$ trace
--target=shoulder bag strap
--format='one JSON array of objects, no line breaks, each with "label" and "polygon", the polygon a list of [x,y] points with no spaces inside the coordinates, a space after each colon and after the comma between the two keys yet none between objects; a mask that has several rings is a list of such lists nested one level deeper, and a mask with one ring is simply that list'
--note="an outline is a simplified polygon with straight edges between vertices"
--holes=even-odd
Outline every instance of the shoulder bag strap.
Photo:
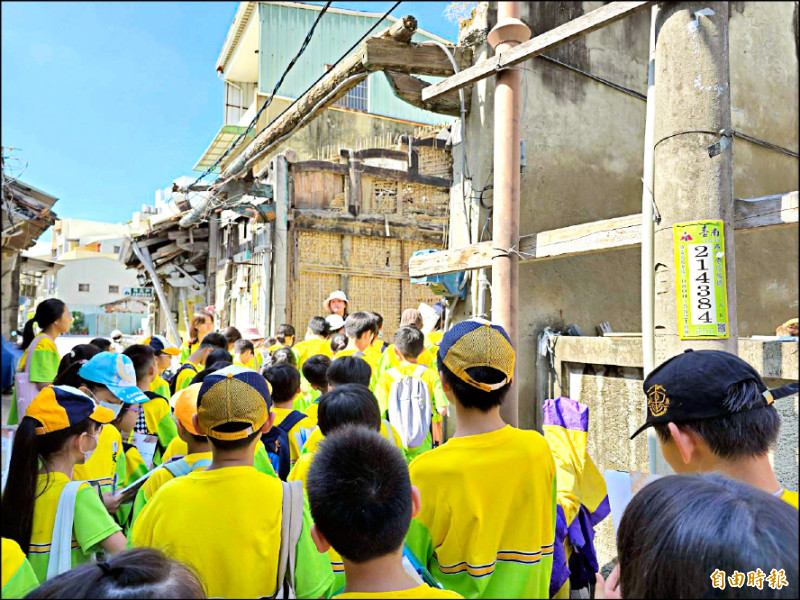
[{"label": "shoulder bag strap", "polygon": [[[277,592],[279,596],[285,581],[287,582],[291,590],[295,591],[295,584],[294,575],[296,563],[296,548],[303,528],[303,486],[301,481],[287,482],[282,482],[282,504],[281,539],[277,585]],[[282,597],[288,597],[287,593]]]},{"label": "shoulder bag strap", "polygon": [[77,494],[83,481],[70,481],[64,487],[59,498],[53,529],[47,575],[48,580],[71,569],[71,549],[73,529],[74,514]]},{"label": "shoulder bag strap", "polygon": [[31,365],[31,359],[36,347],[41,340],[45,337],[47,337],[45,333],[41,333],[34,337],[27,349],[27,353],[25,367],[23,372],[27,375],[29,380]]}]

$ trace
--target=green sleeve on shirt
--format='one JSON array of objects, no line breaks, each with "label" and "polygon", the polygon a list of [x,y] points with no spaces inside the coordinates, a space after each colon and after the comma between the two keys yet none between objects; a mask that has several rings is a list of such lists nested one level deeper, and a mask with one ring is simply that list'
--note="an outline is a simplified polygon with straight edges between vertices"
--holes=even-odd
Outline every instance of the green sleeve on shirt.
[{"label": "green sleeve on shirt", "polygon": [[303,527],[297,546],[295,573],[295,591],[298,598],[329,598],[335,591],[335,580],[328,553],[319,553],[310,535],[310,529],[313,523],[308,505],[307,498],[304,493]]},{"label": "green sleeve on shirt", "polygon": [[51,383],[56,377],[60,360],[58,353],[46,348],[42,347],[43,345],[39,343],[30,358],[31,362],[30,367],[30,382],[42,382]]},{"label": "green sleeve on shirt", "polygon": [[23,561],[17,572],[13,575],[2,589],[1,595],[3,599],[15,599],[22,598],[40,585],[33,569],[27,559]]},{"label": "green sleeve on shirt", "polygon": [[277,474],[275,472],[264,445],[260,443],[256,451],[254,458],[254,468],[260,472],[271,476],[277,478]]},{"label": "green sleeve on shirt", "polygon": [[409,550],[416,556],[420,563],[430,570],[431,568],[431,559],[434,553],[434,546],[428,529],[419,521],[415,518],[412,518],[405,542]]},{"label": "green sleeve on shirt", "polygon": [[88,486],[79,490],[76,499],[73,527],[76,539],[84,555],[98,551],[100,542],[117,532],[122,530],[108,512],[94,488]]},{"label": "green sleeve on shirt", "polygon": [[129,543],[130,543],[133,526],[132,526],[136,521],[137,518],[141,511],[144,507],[148,500],[148,499],[144,492],[144,485],[138,491],[133,504],[131,520],[131,525],[128,534]]},{"label": "green sleeve on shirt", "polygon": [[7,422],[8,425],[17,425],[19,422],[16,399],[16,390],[15,390],[13,399],[11,405]]},{"label": "green sleeve on shirt", "polygon": [[177,435],[177,427],[171,412],[167,412],[158,424],[157,431],[157,435],[162,446],[166,448],[169,444]]},{"label": "green sleeve on shirt", "polygon": [[443,389],[440,377],[437,374],[433,379],[433,399],[434,406],[437,411],[444,408],[448,407],[448,401]]}]

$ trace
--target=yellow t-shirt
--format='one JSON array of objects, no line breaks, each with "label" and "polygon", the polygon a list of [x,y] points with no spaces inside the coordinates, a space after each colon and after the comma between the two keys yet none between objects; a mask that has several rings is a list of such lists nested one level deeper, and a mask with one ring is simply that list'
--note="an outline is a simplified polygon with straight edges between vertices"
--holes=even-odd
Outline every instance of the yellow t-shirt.
[{"label": "yellow t-shirt", "polygon": [[[92,554],[102,549],[101,542],[121,529],[109,514],[95,489],[88,484],[82,484],[76,496],[73,526],[73,536],[71,548],[73,568],[90,561]],[[48,475],[40,473],[37,478],[37,496],[35,500],[32,531],[28,559],[39,581],[46,581],[53,531],[59,498],[64,487],[70,480],[66,475],[60,472],[52,472]]]},{"label": "yellow t-shirt", "polygon": [[73,480],[97,481],[103,492],[111,491],[114,475],[117,474],[117,487],[121,487],[126,479],[125,458],[121,434],[113,424],[107,424],[102,426],[98,439],[98,445],[88,460],[84,464],[76,465],[73,470]]},{"label": "yellow t-shirt", "polygon": [[[260,472],[277,478],[263,443],[255,445],[254,456],[254,468]],[[165,451],[163,459],[163,463],[169,462],[176,457],[185,457],[188,453],[188,447],[186,442],[177,437],[170,442]]]},{"label": "yellow t-shirt", "polygon": [[540,433],[507,426],[490,433],[452,438],[442,445],[415,458],[409,466],[411,481],[419,490],[423,501],[420,514],[413,519],[406,540],[410,549],[443,586],[468,598],[549,598],[549,585],[552,567],[556,516],[556,467],[549,445]]},{"label": "yellow t-shirt", "polygon": [[365,361],[370,365],[371,371],[370,389],[373,389],[378,371],[378,366],[381,360],[382,354],[372,346],[369,346],[362,352],[356,349],[345,349],[335,354],[335,358],[354,355],[358,353],[362,355],[357,356]]},{"label": "yellow t-shirt", "polygon": [[[153,473],[142,486],[141,491],[144,495],[145,501],[149,501],[162,486],[175,478],[167,468],[161,468],[154,471]],[[194,467],[195,463],[200,460],[212,460],[212,454],[210,451],[200,453],[188,454],[183,458],[190,467]]]},{"label": "yellow t-shirt", "polygon": [[[282,496],[283,492],[280,480],[261,473],[246,465],[210,470],[199,470],[165,483],[142,510],[133,526],[132,540],[135,547],[147,546],[160,548],[172,558],[191,564],[205,580],[208,597],[245,598],[267,597],[275,594],[280,541]],[[297,547],[297,560],[295,570],[296,592],[299,598],[318,598],[330,594],[333,583],[333,576],[327,557],[318,553],[310,537],[310,514],[305,504],[303,529]]]},{"label": "yellow t-shirt", "polygon": [[[308,437],[317,425],[316,420],[307,416],[295,424],[288,433],[290,448],[290,461],[293,466],[300,455],[302,449]],[[275,417],[273,427],[277,426],[294,410],[292,409],[274,407],[273,410]]]},{"label": "yellow t-shirt", "polygon": [[[397,365],[382,373],[379,378],[375,390],[375,395],[377,399],[380,412],[382,416],[387,412],[388,408],[390,391],[394,380],[389,371],[394,368],[405,376],[411,376],[420,365],[410,363],[404,360]],[[439,375],[436,371],[430,368],[426,367],[420,378],[427,385],[430,396],[433,416],[438,414],[438,410],[447,407],[448,402],[443,390]]]},{"label": "yellow t-shirt", "polygon": [[167,381],[161,377],[159,373],[151,383],[149,387],[149,390],[165,398],[170,399],[170,394],[169,385]]},{"label": "yellow t-shirt", "polygon": [[798,509],[798,491],[792,491],[784,489],[783,493],[781,494],[780,499],[794,507],[796,509]]},{"label": "yellow t-shirt", "polygon": [[13,539],[2,538],[2,598],[22,598],[30,592],[39,586],[39,582],[29,562],[17,543]]},{"label": "yellow t-shirt", "polygon": [[464,597],[452,591],[434,588],[424,584],[418,586],[404,590],[385,592],[343,592],[332,597],[332,600],[343,599],[390,598],[411,599],[458,599]]},{"label": "yellow t-shirt", "polygon": [[330,346],[330,341],[326,339],[313,338],[308,340],[300,342],[293,347],[298,360],[297,364],[299,369],[311,356],[319,355],[323,355],[329,358],[333,358],[333,353]]},{"label": "yellow t-shirt", "polygon": [[193,368],[187,368],[180,371],[177,375],[176,385],[175,388],[176,392],[181,390],[189,386],[194,376],[202,370],[203,366],[186,360],[184,364],[192,365]]}]

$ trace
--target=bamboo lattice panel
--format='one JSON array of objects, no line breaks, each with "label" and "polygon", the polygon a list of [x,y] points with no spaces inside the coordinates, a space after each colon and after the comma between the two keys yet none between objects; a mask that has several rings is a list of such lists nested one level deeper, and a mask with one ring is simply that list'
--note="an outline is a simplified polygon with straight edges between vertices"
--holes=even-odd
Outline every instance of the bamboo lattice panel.
[{"label": "bamboo lattice panel", "polygon": [[404,269],[401,263],[401,241],[395,238],[382,238],[353,236],[351,241],[350,258],[350,266],[366,268],[377,271],[387,270],[398,272]]},{"label": "bamboo lattice panel", "polygon": [[299,277],[294,283],[294,292],[289,300],[292,304],[292,324],[295,328],[298,341],[302,340],[310,319],[315,316],[326,316],[322,303],[332,291],[341,289],[341,277],[337,275],[322,273],[301,269]]},{"label": "bamboo lattice panel", "polygon": [[452,156],[449,151],[428,147],[415,147],[419,154],[419,171],[421,174],[441,177],[449,179],[452,177],[452,171],[453,163]]},{"label": "bamboo lattice panel", "polygon": [[300,262],[316,264],[335,265],[343,265],[342,244],[342,235],[321,232],[307,231],[298,231],[298,249]]},{"label": "bamboo lattice panel", "polygon": [[446,215],[449,204],[449,190],[416,183],[405,183],[403,191],[404,210],[404,214],[412,215],[416,214],[423,215],[441,217]]},{"label": "bamboo lattice panel", "polygon": [[351,302],[351,313],[360,310],[377,312],[384,317],[384,338],[390,342],[398,325],[401,312],[400,299],[401,284],[399,279],[374,278],[358,276],[351,276],[348,297]]},{"label": "bamboo lattice panel", "polygon": [[375,178],[371,180],[370,206],[371,208],[369,212],[379,214],[394,214],[397,210],[398,181],[379,179]]}]

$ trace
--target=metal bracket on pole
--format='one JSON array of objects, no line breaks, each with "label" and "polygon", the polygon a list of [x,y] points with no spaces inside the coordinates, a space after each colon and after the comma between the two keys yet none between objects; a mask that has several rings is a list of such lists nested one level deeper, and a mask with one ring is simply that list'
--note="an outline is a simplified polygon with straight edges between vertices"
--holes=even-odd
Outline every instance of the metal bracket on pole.
[{"label": "metal bracket on pole", "polygon": [[146,246],[141,246],[133,239],[129,237],[132,250],[145,268],[153,283],[158,298],[165,313],[166,319],[175,344],[180,346],[181,340],[177,327],[167,301],[163,288],[155,270],[149,251]]}]

